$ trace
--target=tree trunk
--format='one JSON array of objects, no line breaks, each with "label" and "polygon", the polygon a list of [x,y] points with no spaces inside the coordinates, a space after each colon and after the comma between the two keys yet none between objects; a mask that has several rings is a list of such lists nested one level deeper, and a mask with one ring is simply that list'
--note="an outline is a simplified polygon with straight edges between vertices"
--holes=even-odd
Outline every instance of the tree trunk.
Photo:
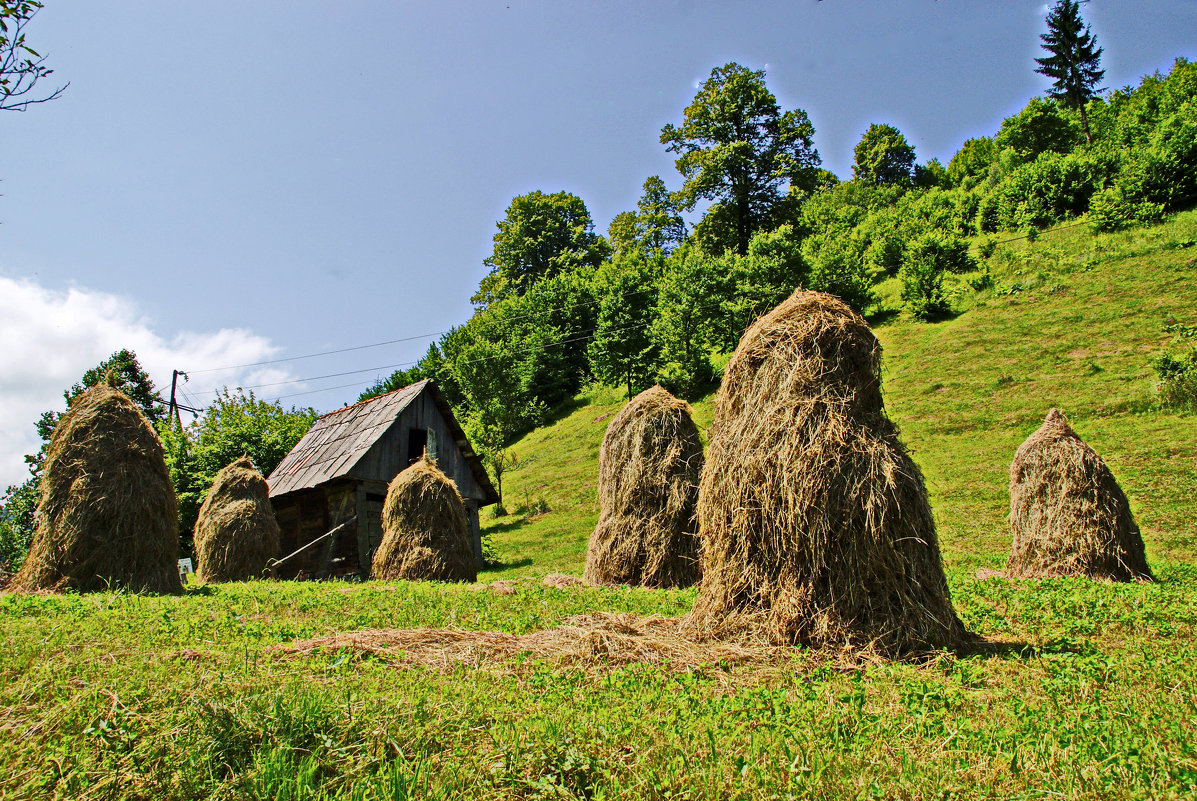
[{"label": "tree trunk", "polygon": [[1091,144],[1092,139],[1088,122],[1086,108],[1087,103],[1083,102],[1080,105],[1080,112],[1083,130],[1088,144]]}]

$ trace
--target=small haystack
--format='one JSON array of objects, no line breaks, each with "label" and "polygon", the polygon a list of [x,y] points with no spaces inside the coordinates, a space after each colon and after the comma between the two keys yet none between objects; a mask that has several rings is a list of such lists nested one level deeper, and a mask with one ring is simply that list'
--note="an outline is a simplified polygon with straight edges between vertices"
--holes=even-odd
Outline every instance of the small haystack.
[{"label": "small haystack", "polygon": [[1122,581],[1148,581],[1153,579],[1145,557],[1144,544],[1129,507],[1128,500],[1103,459],[1074,433],[1063,414],[1053,408],[1041,426],[1019,448],[1010,467],[1011,526],[1013,533],[1013,545],[1006,572],[1012,577],[1029,578],[1076,576]]},{"label": "small haystack", "polygon": [[868,647],[888,655],[964,645],[969,637],[952,607],[923,479],[884,412],[880,387],[880,345],[863,318],[834,296],[800,290],[747,330],[727,367],[717,399],[708,457],[700,488],[698,514],[703,576],[695,606],[683,627],[697,638],[755,637],[776,644],[803,644],[815,647]]},{"label": "small haystack", "polygon": [[130,398],[108,386],[98,386],[77,397],[60,420],[50,442],[42,475],[37,527],[26,562],[8,587],[12,590],[104,590],[111,586],[139,592],[173,593],[182,591],[178,570],[178,525],[176,499],[164,459],[163,447],[153,428]]},{"label": "small haystack", "polygon": [[698,580],[699,572],[695,513],[703,453],[698,431],[691,418],[689,405],[658,386],[648,389],[633,398],[608,426],[600,451],[598,492],[601,511],[597,526],[590,538],[585,569],[586,582],[597,585],[626,584],[660,588],[690,586]]},{"label": "small haystack", "polygon": [[203,582],[241,581],[261,577],[268,561],[277,556],[279,545],[279,528],[270,505],[267,482],[255,468],[248,457],[243,456],[218,473],[200,510],[194,533],[195,552],[198,561],[197,578]]},{"label": "small haystack", "polygon": [[382,514],[383,539],[372,561],[372,578],[387,580],[424,580],[472,582],[477,578],[474,555],[468,540],[466,517],[462,499],[453,482],[426,455],[422,460],[399,473],[389,486]]}]

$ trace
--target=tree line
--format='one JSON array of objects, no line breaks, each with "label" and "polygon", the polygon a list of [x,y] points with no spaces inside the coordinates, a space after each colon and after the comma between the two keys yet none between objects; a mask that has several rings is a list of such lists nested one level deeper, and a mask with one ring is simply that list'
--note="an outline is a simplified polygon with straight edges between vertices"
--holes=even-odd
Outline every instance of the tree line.
[{"label": "tree line", "polygon": [[[592,380],[622,387],[629,396],[655,382],[683,396],[703,392],[715,378],[712,355],[732,350],[748,323],[799,287],[833,293],[863,313],[876,313],[878,284],[896,278],[905,312],[929,320],[950,310],[945,275],[971,273],[994,246],[993,233],[1003,229],[1029,233],[1087,212],[1096,231],[1147,223],[1197,196],[1197,69],[1181,58],[1168,76],[1151,75],[1138,87],[1099,94],[1101,50],[1073,0],[1059,0],[1049,12],[1036,71],[1053,80],[1050,89],[1004,122],[993,136],[967,140],[946,166],[933,159],[922,164],[902,132],[885,122],[870,125],[856,145],[851,178],[843,180],[822,168],[810,119],[803,109],[781,109],[762,72],[733,63],[714,68],[676,124],[665,125],[659,140],[674,157],[681,188],[670,192],[662,176],[647,177],[637,207],[614,216],[605,236],[598,233],[582,199],[566,192],[534,192],[514,198],[497,226],[487,272],[473,298],[475,314],[432,346],[415,367],[390,375],[362,394],[363,399],[430,377],[438,382],[484,453],[496,453],[521,432],[543,423],[549,411]],[[691,231],[685,217],[701,205],[705,209]]]}]

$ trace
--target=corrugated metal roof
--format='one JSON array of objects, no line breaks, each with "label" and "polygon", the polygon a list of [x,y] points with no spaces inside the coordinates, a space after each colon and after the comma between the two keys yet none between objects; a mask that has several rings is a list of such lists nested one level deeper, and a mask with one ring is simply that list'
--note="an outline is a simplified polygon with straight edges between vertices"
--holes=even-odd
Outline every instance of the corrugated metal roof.
[{"label": "corrugated metal roof", "polygon": [[352,468],[429,382],[424,380],[402,389],[343,408],[320,417],[295,447],[280,463],[267,479],[271,497],[315,486],[347,474]]}]

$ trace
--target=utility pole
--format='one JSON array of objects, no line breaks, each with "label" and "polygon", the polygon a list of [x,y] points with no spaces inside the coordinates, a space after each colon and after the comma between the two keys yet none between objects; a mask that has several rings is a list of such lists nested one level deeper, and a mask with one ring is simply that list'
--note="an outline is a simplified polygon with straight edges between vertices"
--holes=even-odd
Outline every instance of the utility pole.
[{"label": "utility pole", "polygon": [[179,371],[177,369],[173,370],[171,392],[168,410],[168,419],[178,421],[181,429],[181,420],[179,420],[179,415],[176,400],[176,390]]},{"label": "utility pole", "polygon": [[200,410],[185,406],[181,406],[177,401],[176,396],[177,385],[179,377],[182,377],[184,381],[188,381],[188,376],[185,372],[173,369],[170,400],[168,410],[168,419],[173,419],[178,425],[181,430],[182,428],[180,410],[183,409],[194,413]]}]

